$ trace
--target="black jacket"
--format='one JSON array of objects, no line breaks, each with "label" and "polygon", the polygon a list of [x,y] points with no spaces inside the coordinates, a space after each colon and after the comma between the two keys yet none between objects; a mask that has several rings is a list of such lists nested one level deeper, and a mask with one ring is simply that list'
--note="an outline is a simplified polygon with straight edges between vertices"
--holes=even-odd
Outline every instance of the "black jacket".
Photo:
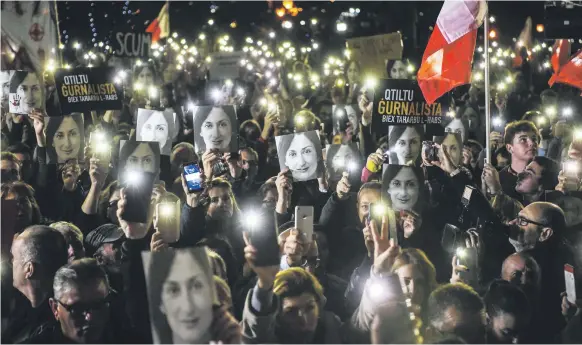
[{"label": "black jacket", "polygon": [[3,327],[1,338],[1,343],[17,343],[25,341],[31,337],[44,325],[55,320],[49,305],[48,298],[35,308],[32,307],[30,301],[21,293],[16,289],[10,286],[2,289],[2,313],[3,323],[6,319],[6,327]]}]

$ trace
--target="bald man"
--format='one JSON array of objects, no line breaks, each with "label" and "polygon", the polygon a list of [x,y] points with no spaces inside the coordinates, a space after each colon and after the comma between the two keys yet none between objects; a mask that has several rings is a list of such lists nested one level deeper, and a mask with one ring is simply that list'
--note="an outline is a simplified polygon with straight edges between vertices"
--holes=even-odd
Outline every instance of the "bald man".
[{"label": "bald man", "polygon": [[47,226],[35,225],[26,229],[14,239],[11,249],[13,272],[13,289],[2,296],[6,298],[3,302],[10,306],[10,312],[2,315],[6,320],[1,320],[7,325],[2,334],[2,343],[17,343],[26,341],[37,328],[54,319],[47,300],[52,296],[52,287],[54,275],[59,268],[68,262],[68,248],[64,236],[58,231]]},{"label": "bald man", "polygon": [[522,209],[514,220],[509,223],[511,227],[509,240],[517,252],[535,248],[541,244],[547,244],[554,241],[549,241],[563,236],[566,228],[566,221],[564,212],[560,207],[552,203],[546,202],[534,202]]},{"label": "bald man", "polygon": [[538,264],[532,256],[524,252],[509,255],[504,261],[502,266],[501,277],[504,280],[522,288],[531,300],[536,300],[539,295],[541,282],[541,270]]}]

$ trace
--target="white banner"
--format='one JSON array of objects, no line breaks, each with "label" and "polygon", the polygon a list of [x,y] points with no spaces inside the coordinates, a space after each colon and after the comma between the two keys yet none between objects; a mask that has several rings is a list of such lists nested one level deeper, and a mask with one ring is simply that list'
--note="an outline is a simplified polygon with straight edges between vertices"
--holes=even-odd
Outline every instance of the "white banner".
[{"label": "white banner", "polygon": [[51,49],[58,49],[58,35],[55,17],[55,1],[2,1],[1,21],[3,69],[32,69],[42,72],[46,58],[57,55],[51,54]]}]

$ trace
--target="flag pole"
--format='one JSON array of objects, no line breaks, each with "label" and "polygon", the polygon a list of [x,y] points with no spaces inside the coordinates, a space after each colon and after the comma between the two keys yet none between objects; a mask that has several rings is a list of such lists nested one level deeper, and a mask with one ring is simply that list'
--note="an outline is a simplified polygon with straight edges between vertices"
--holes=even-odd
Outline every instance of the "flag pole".
[{"label": "flag pole", "polygon": [[491,164],[490,134],[491,130],[490,95],[489,61],[489,19],[488,12],[489,8],[487,5],[487,13],[485,17],[484,26],[484,40],[485,64],[484,77],[485,99],[485,113],[486,147],[486,163]]}]

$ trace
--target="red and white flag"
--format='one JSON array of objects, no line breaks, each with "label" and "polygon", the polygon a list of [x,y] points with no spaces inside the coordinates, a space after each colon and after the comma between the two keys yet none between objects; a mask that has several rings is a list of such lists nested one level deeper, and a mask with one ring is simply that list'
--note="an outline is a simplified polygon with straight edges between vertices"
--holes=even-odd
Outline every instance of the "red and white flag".
[{"label": "red and white flag", "polygon": [[422,63],[417,75],[417,79],[426,101],[430,104],[447,92],[460,85],[470,83],[473,57],[476,43],[477,30],[484,20],[487,10],[487,6],[485,0],[478,0],[470,1],[446,0],[439,14],[435,28],[429,40],[422,59]]},{"label": "red and white flag", "polygon": [[550,87],[556,82],[572,86],[582,90],[582,49],[570,59],[570,42],[566,38],[556,41],[553,50],[554,52],[551,58],[551,62],[554,73],[548,83]]},{"label": "red and white flag", "polygon": [[146,29],[146,32],[152,33],[152,43],[156,42],[162,38],[168,37],[170,33],[169,12],[169,4],[167,1],[162,8],[156,19],[151,22]]},{"label": "red and white flag", "polygon": [[56,53],[58,46],[58,33],[56,21],[56,2],[52,1],[3,1],[1,15],[2,70],[29,70],[41,72],[47,60],[51,58],[58,60]]}]

